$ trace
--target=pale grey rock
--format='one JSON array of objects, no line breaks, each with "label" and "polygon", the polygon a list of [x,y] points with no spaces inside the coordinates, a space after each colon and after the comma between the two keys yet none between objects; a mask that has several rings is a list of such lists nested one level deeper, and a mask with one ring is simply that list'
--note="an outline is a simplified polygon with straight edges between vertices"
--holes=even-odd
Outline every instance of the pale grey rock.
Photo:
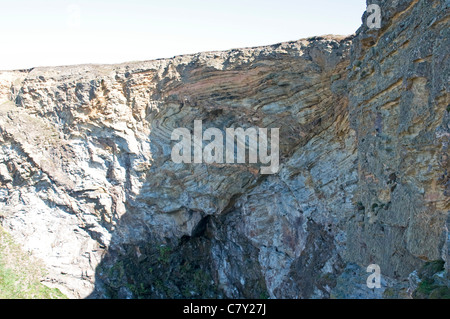
[{"label": "pale grey rock", "polygon": [[[109,65],[85,65],[0,72],[0,221],[19,243],[45,262],[49,273],[45,281],[73,298],[135,298],[410,298],[421,283],[412,275],[429,261],[444,260],[448,275],[449,158],[448,149],[450,135],[448,85],[448,1],[435,1],[431,7],[426,0],[384,2],[382,30],[368,30],[365,24],[351,37],[324,36],[260,47],[201,53],[158,60]],[[192,130],[194,120],[202,119],[204,128],[253,127],[280,128],[280,171],[273,175],[260,175],[260,165],[206,164],[177,164],[171,161],[171,131],[182,126]],[[368,290],[366,266],[376,263],[382,268],[382,289]],[[433,277],[434,282],[445,285],[445,271]]]}]

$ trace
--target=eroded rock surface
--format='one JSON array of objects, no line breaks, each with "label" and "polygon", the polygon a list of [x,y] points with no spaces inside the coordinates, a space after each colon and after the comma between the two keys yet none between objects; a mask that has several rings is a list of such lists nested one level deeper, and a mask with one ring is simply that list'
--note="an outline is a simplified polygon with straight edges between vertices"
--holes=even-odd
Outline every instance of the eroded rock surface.
[{"label": "eroded rock surface", "polygon": [[[111,65],[87,65],[0,72],[0,216],[3,226],[26,248],[45,261],[49,271],[45,284],[57,286],[70,297],[225,298],[356,298],[409,297],[418,286],[410,287],[412,273],[431,261],[448,260],[449,165],[448,26],[448,1],[395,1],[382,5],[383,21],[381,30],[368,29],[365,23],[352,37],[324,36],[261,47],[195,54],[159,60]],[[175,164],[171,159],[171,131],[183,127],[193,130],[194,120],[203,120],[203,129],[236,127],[280,128],[280,168],[278,174],[262,175],[258,164]],[[381,290],[366,288],[367,265],[379,264],[383,277]]]}]

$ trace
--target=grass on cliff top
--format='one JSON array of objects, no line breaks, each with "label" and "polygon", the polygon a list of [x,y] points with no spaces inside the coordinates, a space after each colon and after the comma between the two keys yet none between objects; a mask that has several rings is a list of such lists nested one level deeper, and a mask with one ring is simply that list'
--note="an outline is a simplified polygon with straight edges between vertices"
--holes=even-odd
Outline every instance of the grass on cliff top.
[{"label": "grass on cliff top", "polygon": [[44,268],[37,261],[32,259],[30,255],[25,252],[15,243],[10,235],[0,226],[0,299],[62,299],[67,297],[55,288],[50,288],[42,284],[40,280],[45,273]]}]

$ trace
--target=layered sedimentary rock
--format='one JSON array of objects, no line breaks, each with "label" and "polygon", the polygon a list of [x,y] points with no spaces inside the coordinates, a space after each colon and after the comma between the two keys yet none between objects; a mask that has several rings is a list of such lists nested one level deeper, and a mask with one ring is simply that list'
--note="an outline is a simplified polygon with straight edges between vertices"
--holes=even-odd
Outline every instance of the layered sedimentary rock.
[{"label": "layered sedimentary rock", "polygon": [[377,260],[388,276],[403,277],[415,269],[425,260],[437,260],[443,257],[443,232],[449,209],[450,184],[448,174],[449,112],[449,62],[448,1],[400,1],[394,8],[386,5],[382,9],[385,26],[376,32],[362,28],[355,39],[351,56],[352,63],[348,78],[351,126],[356,131],[358,147],[358,187],[355,196],[365,209],[353,217],[361,220],[362,228],[353,223],[348,235],[354,239],[348,247],[349,252],[355,260],[364,263]]},{"label": "layered sedimentary rock", "polygon": [[[419,287],[421,274],[436,275],[423,269],[436,269],[441,285],[446,284],[440,267],[422,267],[448,260],[448,214],[449,208],[448,149],[449,133],[448,62],[448,5],[446,1],[395,1],[381,6],[383,20],[382,29],[369,29],[365,24],[351,37],[325,36],[267,46],[181,56],[168,59],[112,65],[92,65],[35,69],[0,73],[0,195],[1,224],[26,248],[45,261],[50,272],[44,282],[58,287],[70,297],[225,298],[291,298],[408,297]],[[193,130],[195,120],[202,120],[203,128],[280,128],[280,170],[274,175],[261,175],[259,164],[203,163],[176,164],[171,158],[173,129],[184,127]],[[373,290],[366,286],[368,264],[379,264],[382,275],[382,288]]]}]

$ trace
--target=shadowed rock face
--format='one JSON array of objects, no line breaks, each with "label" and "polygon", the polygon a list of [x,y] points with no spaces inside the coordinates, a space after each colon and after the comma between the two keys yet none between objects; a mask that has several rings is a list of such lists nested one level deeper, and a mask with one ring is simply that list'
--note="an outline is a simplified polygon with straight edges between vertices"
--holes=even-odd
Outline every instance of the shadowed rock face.
[{"label": "shadowed rock face", "polygon": [[[448,76],[448,9],[446,1],[400,1],[382,6],[383,22],[381,30],[369,30],[364,24],[353,37],[324,36],[262,47],[209,52],[152,61],[121,64],[44,68],[0,73],[0,213],[2,224],[28,249],[47,262],[49,273],[45,283],[57,286],[70,297],[169,298],[329,298],[406,296],[407,277],[427,261],[449,258],[446,226],[449,207],[448,158],[449,121]],[[280,128],[280,171],[275,175],[261,175],[259,164],[175,164],[171,159],[171,131],[182,126],[192,131],[196,119],[206,128]],[[381,265],[383,288],[375,292],[365,286],[365,267],[373,263]]]}]

